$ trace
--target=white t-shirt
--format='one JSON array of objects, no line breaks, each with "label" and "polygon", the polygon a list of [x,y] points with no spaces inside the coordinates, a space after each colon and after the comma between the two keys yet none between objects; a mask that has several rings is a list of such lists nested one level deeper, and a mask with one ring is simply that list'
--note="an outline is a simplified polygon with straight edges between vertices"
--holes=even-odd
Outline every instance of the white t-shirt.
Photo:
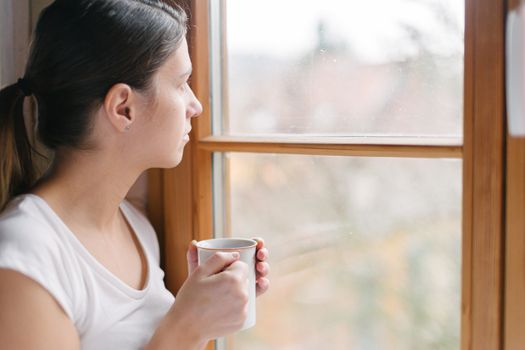
[{"label": "white t-shirt", "polygon": [[145,253],[148,269],[146,287],[141,290],[134,289],[119,279],[94,258],[47,203],[39,196],[32,194],[24,194],[14,198],[0,215],[0,268],[7,268],[15,270],[37,281],[57,300],[73,323],[78,333],[82,349],[115,350],[141,349],[148,343],[159,322],[174,302],[174,297],[165,287],[163,280],[164,273],[159,266],[159,246],[154,230],[146,217],[126,200],[121,203],[120,208],[136,235]]}]

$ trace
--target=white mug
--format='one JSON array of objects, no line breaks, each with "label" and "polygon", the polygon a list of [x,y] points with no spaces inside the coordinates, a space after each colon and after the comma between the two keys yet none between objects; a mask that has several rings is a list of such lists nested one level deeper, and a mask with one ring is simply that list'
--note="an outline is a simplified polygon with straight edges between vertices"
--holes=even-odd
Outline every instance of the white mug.
[{"label": "white mug", "polygon": [[248,281],[248,292],[249,296],[248,307],[248,315],[241,329],[244,330],[253,327],[256,323],[256,274],[255,267],[256,261],[255,257],[256,251],[257,241],[251,239],[239,238],[215,238],[217,239],[212,239],[200,241],[196,244],[198,251],[198,260],[199,266],[216,252],[239,252],[240,256],[239,260],[245,263],[249,266]]}]

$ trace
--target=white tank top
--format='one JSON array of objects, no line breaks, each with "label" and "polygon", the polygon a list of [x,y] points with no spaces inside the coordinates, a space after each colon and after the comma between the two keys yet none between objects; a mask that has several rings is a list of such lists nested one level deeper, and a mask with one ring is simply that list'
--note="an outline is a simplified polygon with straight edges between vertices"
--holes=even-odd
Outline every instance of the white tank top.
[{"label": "white tank top", "polygon": [[95,259],[45,201],[39,196],[32,194],[24,194],[14,198],[0,215],[0,267],[15,270],[31,278],[40,284],[56,299],[73,323],[78,333],[82,349],[89,350],[142,349],[148,343],[160,321],[174,302],[174,297],[165,287],[163,280],[164,273],[159,266],[159,247],[154,229],[144,215],[126,200],[121,203],[120,208],[136,235],[145,253],[148,269],[146,286],[141,290],[134,289],[118,278]]}]

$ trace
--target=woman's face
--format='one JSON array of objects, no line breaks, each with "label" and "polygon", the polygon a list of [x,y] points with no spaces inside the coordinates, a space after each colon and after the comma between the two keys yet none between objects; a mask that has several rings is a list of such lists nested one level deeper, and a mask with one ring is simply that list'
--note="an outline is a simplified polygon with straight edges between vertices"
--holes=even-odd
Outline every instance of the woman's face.
[{"label": "woman's face", "polygon": [[164,64],[155,75],[153,85],[153,101],[148,102],[143,114],[139,119],[142,124],[140,128],[140,149],[145,157],[149,167],[172,168],[179,164],[182,159],[184,147],[189,140],[189,133],[191,129],[191,118],[198,116],[202,111],[202,106],[187,83],[192,70],[192,66],[188,52],[188,46],[185,38],[176,51]]}]

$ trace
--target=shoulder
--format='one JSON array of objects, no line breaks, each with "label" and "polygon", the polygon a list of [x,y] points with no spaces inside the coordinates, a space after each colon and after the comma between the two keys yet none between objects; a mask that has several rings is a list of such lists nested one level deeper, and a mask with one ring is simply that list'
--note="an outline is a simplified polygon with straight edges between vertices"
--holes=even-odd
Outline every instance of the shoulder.
[{"label": "shoulder", "polygon": [[0,268],[15,271],[37,282],[47,290],[60,304],[68,316],[72,318],[71,296],[72,292],[72,276],[69,270],[71,266],[64,261],[70,253],[54,225],[52,216],[46,216],[47,214],[35,198],[25,196],[15,198],[0,215]]},{"label": "shoulder", "polygon": [[0,215],[0,251],[5,244],[23,245],[27,250],[36,245],[45,245],[51,247],[58,242],[56,233],[50,220],[45,214],[36,199],[30,196],[19,196],[12,200],[6,208]]}]

